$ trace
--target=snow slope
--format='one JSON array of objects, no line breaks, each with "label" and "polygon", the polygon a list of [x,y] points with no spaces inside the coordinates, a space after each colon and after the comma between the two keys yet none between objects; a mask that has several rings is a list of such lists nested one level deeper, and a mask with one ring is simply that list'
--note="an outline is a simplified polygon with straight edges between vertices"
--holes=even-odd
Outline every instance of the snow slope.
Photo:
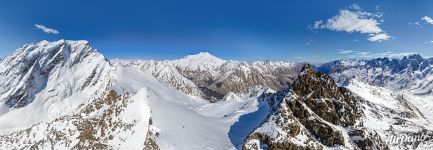
[{"label": "snow slope", "polygon": [[[352,80],[347,87],[352,91],[361,97],[366,100],[363,104],[365,116],[364,125],[368,128],[377,132],[385,140],[392,136],[411,135],[417,135],[424,134],[430,136],[433,132],[432,120],[433,102],[433,97],[425,95],[423,96],[413,95],[410,91],[402,92],[397,92],[381,87],[376,87],[362,81],[356,80]],[[393,149],[402,149],[406,148],[413,149],[432,149],[431,144],[433,141],[430,139],[426,141],[417,141],[421,143],[391,144],[388,145]],[[422,143],[425,145],[418,145]]]},{"label": "snow slope", "polygon": [[[257,111],[260,106],[257,97],[264,91],[263,88],[256,89],[237,95],[233,93],[234,98],[216,103],[210,103],[206,101],[195,99],[178,91],[174,88],[166,85],[160,82],[149,73],[129,68],[118,68],[113,83],[115,89],[122,89],[129,93],[133,93],[141,87],[146,87],[149,92],[150,106],[153,125],[158,131],[158,137],[156,137],[156,143],[162,149],[235,149],[229,138],[229,131],[232,125],[239,120],[238,118],[242,115]],[[250,125],[250,132],[255,128],[254,125]],[[257,120],[259,123],[263,120]],[[238,138],[246,138],[246,136]],[[236,139],[241,141],[244,139]]]},{"label": "snow slope", "polygon": [[[39,122],[44,121],[51,120],[60,116],[66,115],[71,113],[77,109],[79,105],[84,103],[89,99],[101,95],[109,80],[109,76],[111,68],[103,56],[90,47],[86,41],[69,41],[62,40],[54,42],[43,41],[35,44],[29,44],[19,49],[0,63],[0,85],[0,129],[10,129],[27,127]],[[18,115],[20,119],[16,119]]]},{"label": "snow slope", "polygon": [[[321,71],[325,71],[343,86],[348,88],[354,93],[366,100],[363,104],[365,115],[365,126],[370,129],[378,132],[382,139],[392,139],[392,137],[412,137],[420,135],[431,137],[433,133],[431,124],[432,120],[433,102],[432,104],[433,97],[431,94],[433,80],[432,76],[433,63],[432,58],[424,58],[417,54],[398,58],[380,58],[368,60],[340,60],[328,63],[320,67]],[[432,149],[431,139],[421,141],[409,142],[402,144],[394,143],[389,145],[391,149]]]},{"label": "snow slope", "polygon": [[[230,92],[217,102],[211,103],[202,97],[184,91],[198,89],[195,83],[181,74],[177,69],[183,67],[194,70],[199,69],[210,71],[226,62],[204,53],[169,62],[163,61],[149,61],[145,63],[137,62],[142,67],[124,66],[108,61],[85,41],[73,41],[62,40],[53,42],[44,41],[24,46],[1,62],[0,78],[2,86],[1,90],[0,139],[5,142],[0,147],[4,149],[22,148],[27,149],[31,148],[48,149],[176,149],[235,149],[234,141],[238,141],[237,146],[247,137],[250,132],[264,120],[269,111],[260,109],[260,117],[254,117],[243,122],[241,116],[255,112],[261,108],[266,108],[267,102],[260,102],[258,98],[263,92],[272,91],[268,87],[257,85],[249,87],[237,92]],[[206,64],[202,62],[202,55],[209,59],[216,60]],[[197,68],[188,63],[201,64]],[[235,123],[240,128],[231,128]],[[242,130],[241,134],[237,134],[238,129]]]}]

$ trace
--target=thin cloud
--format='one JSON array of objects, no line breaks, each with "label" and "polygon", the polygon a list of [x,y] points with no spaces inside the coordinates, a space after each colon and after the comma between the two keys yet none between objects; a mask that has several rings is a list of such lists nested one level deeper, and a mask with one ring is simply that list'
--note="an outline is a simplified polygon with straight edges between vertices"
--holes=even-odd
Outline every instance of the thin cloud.
[{"label": "thin cloud", "polygon": [[433,19],[427,16],[425,16],[421,18],[425,23],[433,25]]},{"label": "thin cloud", "polygon": [[367,56],[371,53],[369,52],[358,52],[355,54],[363,56]]},{"label": "thin cloud", "polygon": [[336,53],[338,54],[349,54],[357,52],[358,51],[348,50],[341,50]]},{"label": "thin cloud", "polygon": [[366,56],[366,57],[373,58],[379,58],[383,57],[394,58],[401,58],[405,56],[414,55],[412,54],[417,54],[419,53],[409,52],[396,53],[390,52],[387,52],[383,53],[374,53],[367,55]]},{"label": "thin cloud", "polygon": [[427,41],[423,43],[425,44],[433,44],[433,39],[432,41]]},{"label": "thin cloud", "polygon": [[38,30],[39,29],[48,34],[58,34],[61,33],[57,30],[52,28],[49,28],[43,25],[39,24],[35,24],[35,26]]},{"label": "thin cloud", "polygon": [[392,37],[385,33],[378,33],[380,34],[375,34],[369,35],[371,36],[367,39],[370,41],[374,41],[372,42],[377,41],[379,42],[390,39]]},{"label": "thin cloud", "polygon": [[306,45],[311,45],[313,42],[313,40],[308,40],[306,43]]},{"label": "thin cloud", "polygon": [[420,22],[416,21],[417,22],[410,22],[407,24],[414,26],[416,26],[414,27],[420,29],[424,27]]},{"label": "thin cloud", "polygon": [[343,54],[347,56],[345,57],[354,58],[363,58],[365,59],[380,58],[386,57],[391,58],[401,58],[405,56],[413,55],[418,53],[410,52],[404,52],[400,53],[388,52],[378,53],[374,53],[367,51],[358,51],[348,50],[346,51],[340,51],[336,53],[341,54]]},{"label": "thin cloud", "polygon": [[359,6],[359,5],[355,3],[356,4],[352,4],[349,8],[356,10],[360,10],[359,11],[363,9]]},{"label": "thin cloud", "polygon": [[363,51],[347,50],[340,50],[336,53],[338,54],[345,55],[349,55],[353,57],[354,56],[366,56],[372,53],[368,52],[369,51]]},{"label": "thin cloud", "polygon": [[359,5],[353,4],[348,9],[344,9],[340,10],[338,14],[330,18],[325,22],[320,20],[314,22],[314,25],[310,26],[314,29],[326,29],[334,31],[345,32],[351,33],[356,32],[363,34],[367,34],[368,40],[374,42],[378,42],[385,41],[391,39],[391,36],[386,33],[380,26],[380,23],[384,21],[381,18],[383,14],[381,13],[371,13],[363,11]]}]

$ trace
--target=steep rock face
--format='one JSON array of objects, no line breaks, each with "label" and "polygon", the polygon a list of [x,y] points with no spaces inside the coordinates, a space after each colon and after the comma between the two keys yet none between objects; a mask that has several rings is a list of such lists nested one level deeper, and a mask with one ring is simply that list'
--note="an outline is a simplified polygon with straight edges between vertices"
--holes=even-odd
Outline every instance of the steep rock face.
[{"label": "steep rock face", "polygon": [[266,148],[271,149],[321,149],[327,147],[355,149],[389,149],[376,133],[365,128],[362,123],[362,110],[359,109],[362,99],[353,95],[349,90],[336,86],[332,79],[326,75],[314,72],[310,65],[306,65],[292,88],[275,94],[265,94],[263,98],[265,99],[273,106],[272,113],[264,123],[252,133],[245,143],[243,149],[250,149]]},{"label": "steep rock face", "polygon": [[297,81],[293,86],[293,90],[295,94],[299,96],[304,98],[305,104],[313,110],[317,114],[323,119],[336,125],[344,125],[342,126],[354,125],[357,118],[359,118],[359,111],[355,101],[356,99],[346,88],[337,87],[333,79],[326,75],[321,73],[315,72],[307,65],[301,75]]},{"label": "steep rock face", "polygon": [[0,62],[0,101],[10,108],[20,108],[26,106],[34,100],[36,95],[45,89],[50,88],[50,83],[57,84],[62,81],[57,82],[53,80],[62,80],[60,76],[65,76],[74,77],[75,71],[79,72],[86,78],[78,79],[77,83],[68,87],[61,92],[63,98],[67,97],[74,91],[80,90],[97,81],[100,76],[102,76],[102,69],[104,64],[99,62],[104,61],[104,57],[91,48],[90,47],[87,41],[71,41],[59,40],[61,41],[52,42],[44,41],[34,44],[28,44],[18,50]]},{"label": "steep rock face", "polygon": [[[96,98],[102,97],[109,84],[112,68],[102,55],[90,46],[87,41],[76,41],[61,40],[52,42],[44,41],[34,44],[29,44],[24,46],[4,59],[0,64],[0,131],[2,135],[7,135],[15,132],[19,132],[36,124],[47,123],[61,117],[76,113],[78,109],[89,101]],[[37,132],[44,133],[44,128],[35,129]]]},{"label": "steep rock face", "polygon": [[87,41],[74,41],[60,40],[53,42],[44,41],[34,44],[29,44],[19,49],[0,63],[0,80],[2,85],[0,89],[0,142],[0,149],[117,149],[121,148],[132,149],[160,149],[155,141],[157,130],[153,127],[150,118],[150,109],[148,103],[149,99],[148,94],[149,90],[143,86],[137,87],[135,93],[129,93],[121,89],[113,88],[114,75],[116,71],[103,56],[94,49],[90,47]]}]

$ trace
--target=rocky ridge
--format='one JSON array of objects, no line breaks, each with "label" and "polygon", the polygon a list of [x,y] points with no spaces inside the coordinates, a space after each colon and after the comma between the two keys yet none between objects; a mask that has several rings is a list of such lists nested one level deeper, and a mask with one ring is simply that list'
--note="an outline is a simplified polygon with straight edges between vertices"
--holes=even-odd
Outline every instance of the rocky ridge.
[{"label": "rocky ridge", "polygon": [[387,145],[380,138],[376,132],[368,130],[363,124],[362,117],[363,113],[360,107],[362,99],[357,97],[348,90],[342,87],[337,87],[332,79],[324,74],[314,72],[310,65],[306,65],[297,80],[293,85],[292,88],[272,94],[267,94],[263,95],[263,99],[267,101],[273,106],[272,113],[265,122],[252,133],[245,143],[243,149],[258,149],[262,148],[273,149],[315,149],[332,148],[355,149],[388,149]]}]

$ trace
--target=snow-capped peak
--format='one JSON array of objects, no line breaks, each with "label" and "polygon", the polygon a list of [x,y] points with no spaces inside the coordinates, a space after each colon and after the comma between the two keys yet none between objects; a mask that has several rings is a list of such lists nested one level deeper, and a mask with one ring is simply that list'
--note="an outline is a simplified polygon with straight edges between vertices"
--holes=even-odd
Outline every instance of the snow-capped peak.
[{"label": "snow-capped peak", "polygon": [[224,60],[219,58],[213,55],[208,52],[200,52],[200,53],[192,55],[185,56],[185,57],[180,60],[198,61],[208,61],[218,63],[223,63],[226,61]]},{"label": "snow-capped peak", "polygon": [[75,63],[84,57],[91,55],[89,54],[94,54],[98,56],[102,56],[101,54],[97,53],[95,49],[92,49],[87,41],[81,40],[77,41],[65,40],[60,40],[51,42],[44,40],[37,43],[27,44],[20,48],[11,55],[4,59],[6,61],[2,62],[7,64],[4,65],[11,65],[9,64],[19,63],[23,61],[28,62],[33,62],[37,61],[41,65],[46,65],[49,63],[65,63],[66,61],[75,62]]},{"label": "snow-capped peak", "polygon": [[173,62],[176,66],[187,69],[192,70],[203,70],[201,71],[209,70],[213,70],[225,63],[226,61],[215,56],[207,52],[200,52],[200,53],[193,55],[189,55],[181,59],[175,60]]},{"label": "snow-capped peak", "polygon": [[[27,44],[20,48],[0,62],[0,74],[4,76],[0,76],[0,94],[4,94],[0,96],[0,102],[4,102],[9,107],[13,107],[18,108],[23,107],[32,102],[35,98],[35,94],[39,93],[47,87],[50,81],[62,76],[58,76],[54,77],[50,75],[68,74],[69,71],[79,76],[83,83],[86,82],[86,77],[90,76],[100,68],[98,67],[107,64],[103,55],[95,51],[95,49],[91,48],[87,41],[77,41],[59,40],[54,42],[42,41],[35,44]],[[82,88],[87,87],[87,83]]]},{"label": "snow-capped peak", "polygon": [[421,60],[424,58],[419,54],[413,53],[415,54],[411,54],[403,57],[402,59],[417,60]]},{"label": "snow-capped peak", "polygon": [[208,52],[199,52],[199,53],[191,55],[188,55],[183,58],[188,59],[203,58],[211,58],[220,59],[218,58],[217,57],[213,55]]}]

